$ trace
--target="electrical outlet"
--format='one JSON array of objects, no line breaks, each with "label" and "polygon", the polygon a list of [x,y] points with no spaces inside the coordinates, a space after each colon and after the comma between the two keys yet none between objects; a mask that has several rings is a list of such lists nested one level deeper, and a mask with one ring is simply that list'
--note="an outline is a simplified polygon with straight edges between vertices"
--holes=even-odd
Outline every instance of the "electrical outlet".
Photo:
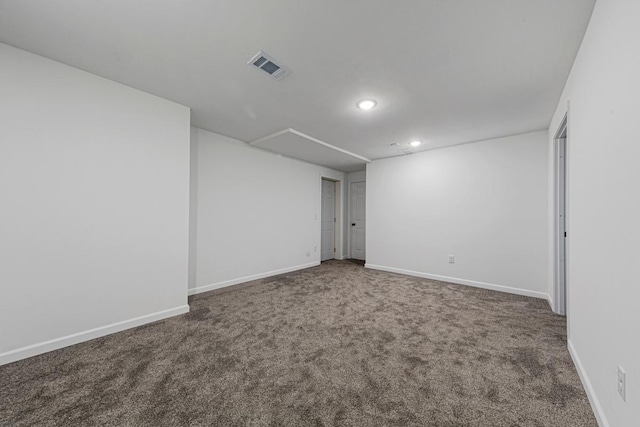
[{"label": "electrical outlet", "polygon": [[317,252],[317,246],[314,246],[314,252]]},{"label": "electrical outlet", "polygon": [[449,255],[449,263],[453,263],[451,264],[455,263],[455,256],[453,255]]},{"label": "electrical outlet", "polygon": [[626,402],[626,373],[622,367],[618,365],[617,372],[617,389],[618,393],[624,402],[625,400]]}]

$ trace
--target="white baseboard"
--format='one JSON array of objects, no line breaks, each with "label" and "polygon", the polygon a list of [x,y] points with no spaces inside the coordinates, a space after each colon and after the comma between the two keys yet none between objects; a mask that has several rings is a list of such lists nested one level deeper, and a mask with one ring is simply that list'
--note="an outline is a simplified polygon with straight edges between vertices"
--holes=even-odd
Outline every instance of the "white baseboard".
[{"label": "white baseboard", "polygon": [[552,311],[554,310],[554,306],[553,299],[551,294],[547,294],[547,300]]},{"label": "white baseboard", "polygon": [[0,366],[6,364],[76,344],[142,325],[189,312],[189,305],[184,305],[178,307],[103,326],[96,328],[28,346],[13,350],[0,354]]},{"label": "white baseboard", "polygon": [[229,280],[201,286],[189,289],[188,294],[193,295],[226,287],[238,284],[273,276],[299,270],[321,265],[319,261],[310,263],[271,271]]},{"label": "white baseboard", "polygon": [[543,299],[547,299],[549,298],[548,294],[540,292],[516,288],[500,285],[450,277],[431,274],[426,273],[383,266],[370,264],[365,264],[365,268],[367,268],[396,273],[447,282],[469,286],[491,290],[508,293],[526,296]]},{"label": "white baseboard", "polygon": [[568,349],[585,390],[598,424],[601,427],[609,427],[610,425],[605,417],[603,409],[598,400],[588,376],[571,340],[568,340]]}]

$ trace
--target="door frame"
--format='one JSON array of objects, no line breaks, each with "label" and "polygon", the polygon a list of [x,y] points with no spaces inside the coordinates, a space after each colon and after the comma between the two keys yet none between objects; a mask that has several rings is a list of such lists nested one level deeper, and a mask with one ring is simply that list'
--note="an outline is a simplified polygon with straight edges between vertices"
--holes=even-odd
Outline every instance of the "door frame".
[{"label": "door frame", "polygon": [[343,190],[343,181],[334,177],[321,174],[318,181],[319,185],[319,204],[317,212],[319,212],[319,216],[316,214],[318,243],[314,246],[318,261],[321,262],[322,242],[322,181],[325,180],[334,182],[335,186],[334,199],[334,215],[335,219],[334,234],[334,242],[335,248],[334,255],[334,259],[339,260],[344,259],[343,252],[343,214],[344,210],[342,198]]},{"label": "door frame", "polygon": [[[554,175],[553,196],[554,204],[553,208],[554,228],[553,238],[554,242],[553,263],[553,310],[556,314],[568,316],[569,284],[568,273],[569,235],[568,231],[569,225],[568,217],[569,209],[569,187],[568,183],[569,179],[568,168],[569,140],[568,111],[562,119],[553,139],[553,171]],[[561,249],[564,244],[564,263],[561,259]]]},{"label": "door frame", "polygon": [[[366,179],[358,179],[353,181],[349,181],[348,186],[348,193],[347,198],[348,202],[347,223],[351,223],[351,216],[353,207],[351,200],[351,184],[357,183],[364,182],[366,187]],[[352,232],[351,227],[349,227],[347,239],[347,250],[348,258],[352,258],[352,247],[351,243],[352,237]],[[366,224],[365,226],[365,236],[366,234]],[[366,191],[365,193],[365,199],[366,197]],[[366,251],[365,253],[365,259],[366,257]]]}]

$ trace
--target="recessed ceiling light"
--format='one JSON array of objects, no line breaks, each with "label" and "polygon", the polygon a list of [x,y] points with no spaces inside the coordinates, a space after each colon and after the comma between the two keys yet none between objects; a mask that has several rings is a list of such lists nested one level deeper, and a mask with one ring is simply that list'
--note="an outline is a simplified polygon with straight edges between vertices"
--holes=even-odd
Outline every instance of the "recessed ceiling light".
[{"label": "recessed ceiling light", "polygon": [[357,103],[357,107],[363,110],[369,110],[373,108],[378,104],[375,100],[367,99],[365,100],[360,101]]},{"label": "recessed ceiling light", "polygon": [[416,140],[409,142],[409,145],[413,147],[417,147],[421,145],[422,143],[422,141]]}]

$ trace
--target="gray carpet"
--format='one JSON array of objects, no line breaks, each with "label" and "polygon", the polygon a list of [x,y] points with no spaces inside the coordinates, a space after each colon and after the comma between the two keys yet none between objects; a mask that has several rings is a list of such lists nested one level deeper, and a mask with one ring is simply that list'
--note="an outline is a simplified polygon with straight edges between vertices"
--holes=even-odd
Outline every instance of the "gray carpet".
[{"label": "gray carpet", "polygon": [[191,313],[0,367],[0,425],[246,426],[278,425],[285,426],[597,426],[566,346],[565,319],[550,312],[546,301],[370,270],[348,261],[329,261],[317,267],[202,294],[191,298]]}]

